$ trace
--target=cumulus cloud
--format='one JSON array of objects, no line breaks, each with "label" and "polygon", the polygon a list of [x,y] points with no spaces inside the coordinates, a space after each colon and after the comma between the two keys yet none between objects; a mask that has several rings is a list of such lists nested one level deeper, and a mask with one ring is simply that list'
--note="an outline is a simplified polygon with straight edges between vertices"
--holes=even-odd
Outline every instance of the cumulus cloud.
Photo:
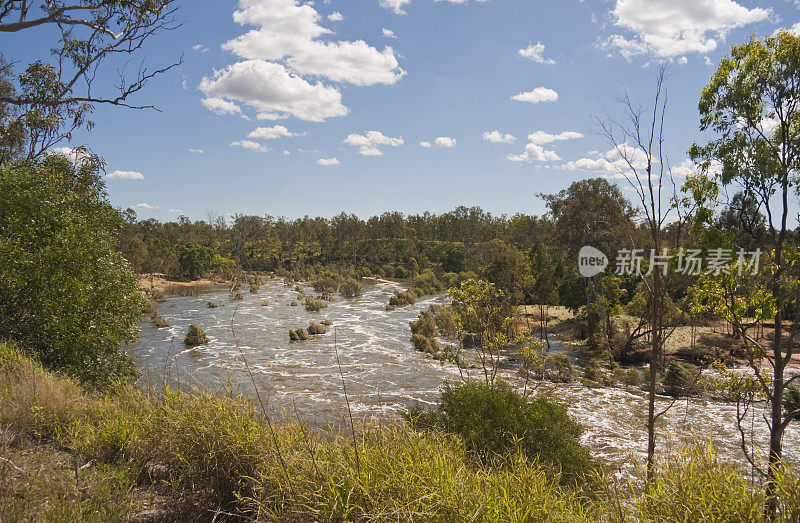
[{"label": "cumulus cloud", "polygon": [[514,143],[517,138],[510,134],[504,134],[498,130],[488,132],[484,132],[483,137],[484,141],[495,143]]},{"label": "cumulus cloud", "polygon": [[234,14],[234,20],[239,24],[259,27],[224,43],[221,47],[242,58],[278,61],[283,61],[296,73],[328,78],[333,81],[359,85],[394,84],[405,75],[391,46],[380,50],[367,44],[363,40],[349,41],[323,41],[318,39],[332,32],[319,24],[320,16],[310,4],[298,4],[297,0],[239,0],[239,9]]},{"label": "cumulus cloud", "polygon": [[519,55],[538,63],[549,64],[555,64],[555,61],[551,59],[547,59],[544,57],[545,45],[540,42],[535,45],[532,44],[525,48],[518,51]]},{"label": "cumulus cloud", "polygon": [[307,121],[322,122],[328,118],[346,115],[349,110],[342,104],[341,95],[338,89],[324,85],[320,82],[310,83],[299,76],[288,71],[283,65],[262,60],[247,60],[230,65],[215,72],[212,78],[203,78],[199,89],[208,95],[222,97],[244,103],[263,113],[286,113]]},{"label": "cumulus cloud", "polygon": [[247,136],[248,138],[256,140],[268,140],[277,139],[283,137],[294,137],[299,135],[289,131],[286,127],[278,125],[270,127],[259,127],[250,132]]},{"label": "cumulus cloud", "polygon": [[322,166],[337,166],[341,164],[341,162],[336,158],[319,158],[321,159],[317,160],[316,164]]},{"label": "cumulus cloud", "polygon": [[580,133],[568,131],[557,134],[552,134],[542,131],[536,131],[528,136],[528,140],[532,143],[539,145],[542,145],[558,141],[562,141],[583,138],[583,135]]},{"label": "cumulus cloud", "polygon": [[202,103],[207,109],[216,114],[241,114],[241,108],[234,103],[217,97],[210,97],[202,100]]},{"label": "cumulus cloud", "polygon": [[383,28],[382,31],[383,36],[384,36],[388,38],[396,38],[396,36],[394,32],[386,28]]},{"label": "cumulus cloud", "polygon": [[189,152],[199,154],[204,154],[204,150],[203,149],[195,148],[191,148],[190,147]]},{"label": "cumulus cloud", "polygon": [[637,55],[648,54],[670,58],[692,53],[708,53],[716,49],[731,30],[770,19],[773,13],[771,9],[756,8],[750,9],[732,0],[673,0],[668,2],[661,0],[616,0],[612,15],[617,26],[631,32],[632,36],[616,34],[610,36],[603,44],[607,49],[617,52],[627,59]]},{"label": "cumulus cloud", "polygon": [[424,141],[420,142],[420,146],[427,148],[437,147],[440,148],[451,148],[457,146],[457,140],[451,137],[446,136],[436,137],[433,141]]},{"label": "cumulus cloud", "polygon": [[507,160],[514,162],[528,162],[559,161],[561,159],[555,151],[547,150],[541,146],[534,143],[528,143],[522,154],[511,154],[507,155]]},{"label": "cumulus cloud", "polygon": [[359,154],[366,156],[381,156],[383,153],[378,146],[387,146],[396,147],[404,144],[403,137],[394,138],[385,136],[380,131],[368,131],[362,135],[358,134],[349,134],[344,141],[346,144],[359,147]]},{"label": "cumulus cloud", "polygon": [[327,20],[334,22],[342,21],[344,19],[343,15],[339,12],[334,12],[327,16]]},{"label": "cumulus cloud", "polygon": [[554,102],[558,100],[558,94],[556,91],[543,87],[537,87],[536,89],[526,92],[522,92],[516,95],[512,96],[512,99],[516,101],[531,103]]},{"label": "cumulus cloud", "polygon": [[241,140],[232,142],[231,141],[231,146],[237,147],[241,147],[245,149],[255,151],[262,152],[266,152],[270,150],[269,148],[257,142],[249,140]]},{"label": "cumulus cloud", "polygon": [[406,14],[406,11],[404,9],[405,6],[410,3],[410,0],[380,0],[380,5],[385,8],[391,9],[395,14]]},{"label": "cumulus cloud", "polygon": [[633,174],[631,166],[637,170],[644,170],[647,166],[647,159],[644,154],[637,148],[633,147],[626,143],[622,143],[618,148],[614,148],[604,153],[596,152],[589,153],[588,157],[583,158],[565,163],[560,168],[564,170],[593,172],[597,173],[604,174],[610,177],[622,177]]},{"label": "cumulus cloud", "polygon": [[106,175],[106,178],[113,179],[136,180],[141,180],[145,177],[139,172],[135,171],[126,171],[116,170]]},{"label": "cumulus cloud", "polygon": [[257,120],[267,120],[271,121],[280,120],[288,118],[288,115],[276,113],[268,112],[257,113]]},{"label": "cumulus cloud", "polygon": [[150,210],[154,210],[159,209],[159,206],[155,206],[147,203],[139,203],[134,206],[134,208],[139,209]]}]

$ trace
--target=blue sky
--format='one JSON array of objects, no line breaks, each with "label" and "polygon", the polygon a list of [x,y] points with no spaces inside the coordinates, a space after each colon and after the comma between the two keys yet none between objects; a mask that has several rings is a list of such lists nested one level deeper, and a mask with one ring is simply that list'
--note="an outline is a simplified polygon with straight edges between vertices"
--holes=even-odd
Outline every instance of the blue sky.
[{"label": "blue sky", "polygon": [[[767,36],[782,27],[800,29],[800,4],[792,0],[765,2],[738,0],[563,0],[556,2],[525,0],[322,0],[305,3],[293,0],[243,0],[237,2],[184,2],[178,15],[181,28],[153,39],[141,55],[153,67],[184,56],[184,64],[150,83],[135,101],[156,104],[162,112],[96,107],[94,131],[77,135],[71,145],[86,144],[108,161],[108,190],[114,206],[135,208],[141,218],[175,219],[180,212],[193,219],[236,213],[281,216],[331,216],[343,210],[364,217],[394,209],[405,213],[444,212],[458,205],[478,205],[494,213],[544,213],[544,206],[536,194],[558,191],[576,180],[608,174],[614,169],[601,155],[612,147],[594,132],[591,116],[622,115],[615,99],[626,90],[643,102],[652,95],[657,63],[670,61],[667,137],[669,158],[678,175],[689,171],[685,152],[693,141],[704,141],[698,130],[697,100],[723,54],[750,35]],[[0,38],[6,57],[24,61],[47,51],[46,32]]]}]

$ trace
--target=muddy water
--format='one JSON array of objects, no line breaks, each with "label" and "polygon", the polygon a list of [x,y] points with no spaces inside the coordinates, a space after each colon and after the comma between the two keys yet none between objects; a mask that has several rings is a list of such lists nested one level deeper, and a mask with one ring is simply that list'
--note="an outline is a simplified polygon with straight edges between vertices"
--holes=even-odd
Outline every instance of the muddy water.
[{"label": "muddy water", "polygon": [[[443,301],[441,296],[422,298],[414,306],[389,312],[383,309],[399,283],[380,280],[366,283],[361,299],[338,298],[317,314],[305,311],[296,291],[277,280],[270,280],[255,294],[245,292],[243,301],[232,301],[224,287],[193,297],[170,296],[159,307],[160,314],[172,326],[156,330],[148,321],[142,322],[139,340],[131,349],[146,380],[166,381],[172,385],[224,391],[232,387],[255,397],[245,361],[249,364],[258,392],[273,416],[296,416],[313,424],[341,423],[346,413],[342,375],[351,407],[358,417],[394,418],[411,405],[433,405],[443,383],[461,379],[457,367],[427,358],[412,348],[408,323],[431,304]],[[537,391],[565,404],[572,415],[585,426],[583,440],[599,458],[614,468],[628,469],[636,458],[643,458],[646,450],[646,397],[642,391],[612,387],[590,388],[577,382],[570,384],[541,384]],[[686,442],[711,439],[724,458],[744,463],[736,421],[736,405],[702,398],[676,402],[659,423],[661,451],[670,453]],[[302,342],[289,343],[288,330],[308,327],[311,321],[331,320],[335,325],[328,333]],[[211,341],[205,346],[190,349],[182,345],[189,323],[197,323],[205,329]],[[793,424],[785,436],[786,458],[796,462],[800,448],[800,423]],[[748,435],[763,449],[767,442],[767,429],[758,412],[748,427]],[[504,378],[519,384],[517,374],[507,364]],[[223,306],[212,310],[205,305],[210,300]],[[659,408],[669,405],[670,398],[659,399]]]}]

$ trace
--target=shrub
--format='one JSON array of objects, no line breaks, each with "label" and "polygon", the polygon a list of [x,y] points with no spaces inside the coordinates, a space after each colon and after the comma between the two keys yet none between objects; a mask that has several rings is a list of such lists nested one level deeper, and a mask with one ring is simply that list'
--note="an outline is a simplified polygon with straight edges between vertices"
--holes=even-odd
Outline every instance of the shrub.
[{"label": "shrub", "polygon": [[432,338],[437,335],[437,326],[432,313],[428,312],[424,312],[419,315],[418,320],[410,322],[410,326],[412,334],[420,334],[427,337]]},{"label": "shrub", "polygon": [[81,162],[74,164],[62,156],[49,156],[37,163],[16,168],[0,167],[0,340],[15,340],[47,368],[59,370],[94,384],[107,383],[118,378],[134,376],[134,365],[123,345],[137,338],[137,320],[145,312],[146,300],[139,292],[136,279],[128,264],[118,250],[118,231],[123,225],[122,216],[107,202],[104,182],[96,167]]},{"label": "shrub", "polygon": [[237,290],[230,293],[231,299],[232,300],[236,301],[243,300],[243,295],[241,291]]},{"label": "shrub", "polygon": [[584,369],[584,379],[597,384],[603,384],[606,378],[602,370],[600,361],[596,359],[590,359],[587,363]]},{"label": "shrub", "polygon": [[297,301],[292,301],[290,304],[290,306],[294,307],[298,306],[298,305]]},{"label": "shrub", "polygon": [[575,376],[575,372],[573,364],[569,357],[563,354],[559,353],[548,355],[545,360],[545,366],[547,378],[552,381],[559,382],[568,382],[573,380]]},{"label": "shrub", "polygon": [[439,346],[437,341],[435,338],[424,336],[426,335],[416,334],[412,334],[411,340],[414,347],[417,351],[423,352],[432,355],[436,355],[439,351]]},{"label": "shrub", "polygon": [[221,305],[217,302],[211,301],[208,301],[206,305],[207,305],[207,308],[212,309],[218,308]]},{"label": "shrub", "polygon": [[259,289],[264,283],[263,278],[258,274],[254,273],[248,275],[247,279],[249,287],[251,293],[257,293]]},{"label": "shrub", "polygon": [[420,296],[435,294],[443,289],[441,282],[437,279],[434,273],[431,269],[426,269],[417,276],[414,282],[414,289],[419,297]]},{"label": "shrub", "polygon": [[431,307],[436,323],[436,325],[441,335],[446,338],[451,340],[456,338],[458,330],[458,319],[456,314],[452,307],[448,305],[435,305]]},{"label": "shrub", "polygon": [[328,305],[325,301],[318,299],[307,297],[304,304],[305,310],[311,312],[318,312],[322,309],[328,306]]},{"label": "shrub", "polygon": [[184,341],[185,345],[190,346],[197,346],[207,344],[209,340],[206,334],[200,326],[192,322],[189,327],[188,332],[186,336]]},{"label": "shrub", "polygon": [[291,342],[300,341],[304,341],[309,338],[308,333],[303,329],[299,329],[295,330],[289,330],[289,337]]},{"label": "shrub", "polygon": [[261,306],[264,307],[268,306],[269,304],[268,300],[264,299],[265,300],[261,300]]},{"label": "shrub", "polygon": [[361,283],[354,278],[347,278],[342,284],[339,290],[341,295],[347,298],[353,298],[362,296],[363,292]]},{"label": "shrub", "polygon": [[406,279],[410,277],[410,272],[406,268],[401,266],[397,266],[396,268],[395,266],[393,273],[393,277],[399,279]]},{"label": "shrub", "polygon": [[693,365],[675,360],[672,360],[667,369],[664,379],[664,393],[671,396],[684,396],[697,395],[698,391],[697,383],[698,371]]},{"label": "shrub", "polygon": [[406,290],[407,291],[395,291],[394,295],[390,297],[389,304],[387,307],[387,310],[391,310],[393,308],[402,307],[414,304],[416,300],[416,296],[410,291]]},{"label": "shrub", "polygon": [[307,331],[309,335],[321,335],[327,333],[327,328],[321,324],[312,321],[308,327]]},{"label": "shrub", "polygon": [[518,449],[522,450],[529,460],[536,460],[554,472],[561,472],[563,480],[574,481],[592,469],[593,463],[588,450],[578,442],[583,428],[570,418],[563,406],[542,398],[537,398],[529,402],[505,383],[501,382],[491,385],[478,381],[470,381],[457,387],[448,385],[444,389],[438,409],[432,414],[420,418],[424,427],[437,427],[461,436],[468,450],[477,455],[482,463],[488,465]]},{"label": "shrub", "polygon": [[155,308],[152,315],[152,320],[154,327],[159,328],[165,328],[170,326],[168,322],[161,316],[157,308]]},{"label": "shrub", "polygon": [[327,319],[323,320],[320,323],[325,326],[329,326],[333,325],[333,322],[331,320]]}]

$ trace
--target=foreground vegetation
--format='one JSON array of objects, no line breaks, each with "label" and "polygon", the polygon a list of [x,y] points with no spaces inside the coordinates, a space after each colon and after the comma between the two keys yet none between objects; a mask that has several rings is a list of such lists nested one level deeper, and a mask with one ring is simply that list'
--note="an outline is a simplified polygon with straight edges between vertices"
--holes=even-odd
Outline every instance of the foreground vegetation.
[{"label": "foreground vegetation", "polygon": [[[106,393],[89,392],[76,382],[48,372],[10,345],[0,345],[0,502],[2,517],[13,521],[30,519],[100,521],[140,518],[230,518],[299,520],[403,520],[426,521],[481,520],[618,521],[633,519],[644,521],[760,521],[764,494],[734,468],[718,461],[711,448],[687,450],[664,463],[658,476],[646,489],[636,480],[621,484],[600,473],[588,472],[565,484],[551,466],[540,466],[520,448],[509,448],[489,464],[480,462],[462,437],[437,430],[417,431],[413,425],[361,426],[354,441],[348,434],[314,432],[296,422],[269,423],[249,402],[239,396],[134,388],[123,384]],[[800,518],[800,478],[790,470],[781,472],[781,520],[790,521]]]}]

